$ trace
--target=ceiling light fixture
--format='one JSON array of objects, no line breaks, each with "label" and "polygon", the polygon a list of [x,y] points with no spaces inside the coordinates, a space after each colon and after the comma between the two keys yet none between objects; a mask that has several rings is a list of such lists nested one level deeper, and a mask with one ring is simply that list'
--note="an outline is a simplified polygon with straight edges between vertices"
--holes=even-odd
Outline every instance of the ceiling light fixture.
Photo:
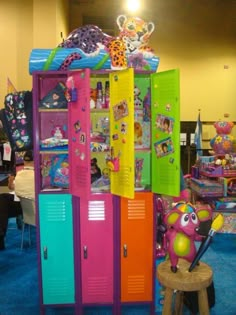
[{"label": "ceiling light fixture", "polygon": [[126,0],[126,7],[128,11],[128,12],[132,12],[132,13],[136,12],[141,8],[141,4],[140,0]]}]

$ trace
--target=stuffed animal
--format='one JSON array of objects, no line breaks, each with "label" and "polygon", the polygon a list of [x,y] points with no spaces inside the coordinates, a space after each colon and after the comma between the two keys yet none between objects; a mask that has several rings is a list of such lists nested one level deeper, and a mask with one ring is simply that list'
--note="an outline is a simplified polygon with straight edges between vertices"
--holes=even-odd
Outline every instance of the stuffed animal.
[{"label": "stuffed animal", "polygon": [[151,35],[155,28],[154,23],[152,22],[147,22],[140,18],[136,17],[127,17],[124,15],[120,15],[117,19],[117,23],[120,30],[119,38],[124,42],[126,49],[126,53],[152,53],[153,55],[153,50],[148,46],[148,42]]},{"label": "stuffed animal", "polygon": [[[149,57],[154,55],[151,48],[147,46],[150,36],[155,29],[154,23],[144,21],[143,19],[136,17],[127,17],[124,15],[119,15],[117,18],[117,23],[120,30],[120,33],[118,37],[111,36],[105,33],[98,27],[94,25],[86,25],[73,30],[63,42],[58,46],[65,48],[78,48],[82,50],[87,58],[88,57],[98,54],[102,48],[107,51],[110,56],[112,69],[120,70],[126,68],[127,68],[127,62],[126,53],[133,54],[141,54]],[[59,70],[67,70],[71,63],[75,60],[85,58],[81,53],[71,53],[64,61]]]},{"label": "stuffed animal", "polygon": [[142,109],[143,107],[143,102],[141,98],[140,97],[141,92],[139,88],[136,85],[134,88],[134,103],[135,109]]},{"label": "stuffed animal", "polygon": [[233,127],[234,127],[234,123],[232,122],[222,121],[218,121],[214,123],[214,124],[217,134],[216,133],[215,137],[210,140],[210,145],[216,154],[225,154],[233,152],[233,145],[234,135],[230,134]]},{"label": "stuffed animal", "polygon": [[190,262],[192,262],[196,254],[195,241],[201,241],[204,237],[197,232],[200,226],[200,222],[204,222],[211,221],[211,209],[207,207],[208,206],[195,209],[192,204],[184,202],[180,202],[164,217],[164,221],[167,226],[166,238],[167,244],[167,250],[170,259],[172,272],[177,272],[177,266],[179,258],[182,258]]}]

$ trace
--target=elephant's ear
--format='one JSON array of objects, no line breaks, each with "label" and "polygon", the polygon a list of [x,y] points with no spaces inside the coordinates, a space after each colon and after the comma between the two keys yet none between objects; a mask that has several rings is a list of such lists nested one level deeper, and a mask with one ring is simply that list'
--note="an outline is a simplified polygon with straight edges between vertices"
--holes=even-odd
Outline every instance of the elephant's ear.
[{"label": "elephant's ear", "polygon": [[123,26],[126,21],[127,21],[127,17],[124,15],[120,15],[118,16],[116,21],[119,28],[119,30],[123,31],[121,30],[123,30]]},{"label": "elephant's ear", "polygon": [[178,219],[180,215],[178,212],[174,211],[170,212],[166,217],[165,220],[168,225],[174,225]]},{"label": "elephant's ear", "polygon": [[212,210],[206,207],[206,208],[197,209],[196,212],[198,217],[200,221],[205,221],[211,219],[212,215]]},{"label": "elephant's ear", "polygon": [[155,28],[155,26],[153,22],[149,22],[148,25],[148,31],[149,35],[151,35]]}]

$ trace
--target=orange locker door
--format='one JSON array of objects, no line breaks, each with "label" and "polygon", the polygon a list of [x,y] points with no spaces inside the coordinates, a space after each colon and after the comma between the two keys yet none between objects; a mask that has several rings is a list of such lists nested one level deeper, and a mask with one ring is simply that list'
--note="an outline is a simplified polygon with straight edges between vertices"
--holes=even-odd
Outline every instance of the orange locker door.
[{"label": "orange locker door", "polygon": [[133,199],[121,198],[121,302],[152,301],[153,265],[153,225],[153,194],[148,192],[142,193],[135,193],[135,198]]}]

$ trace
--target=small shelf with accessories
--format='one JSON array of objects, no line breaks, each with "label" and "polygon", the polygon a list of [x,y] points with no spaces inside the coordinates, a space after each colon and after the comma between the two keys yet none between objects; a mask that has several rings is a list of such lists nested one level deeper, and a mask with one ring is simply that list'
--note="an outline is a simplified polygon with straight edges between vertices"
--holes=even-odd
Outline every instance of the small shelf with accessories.
[{"label": "small shelf with accessories", "polygon": [[217,154],[213,156],[204,156],[200,157],[197,165],[193,166],[192,171],[192,177],[190,180],[190,185],[194,202],[202,200],[205,203],[209,204],[216,215],[219,212],[223,213],[225,219],[225,223],[221,231],[223,233],[236,233],[236,153],[227,154]]}]

